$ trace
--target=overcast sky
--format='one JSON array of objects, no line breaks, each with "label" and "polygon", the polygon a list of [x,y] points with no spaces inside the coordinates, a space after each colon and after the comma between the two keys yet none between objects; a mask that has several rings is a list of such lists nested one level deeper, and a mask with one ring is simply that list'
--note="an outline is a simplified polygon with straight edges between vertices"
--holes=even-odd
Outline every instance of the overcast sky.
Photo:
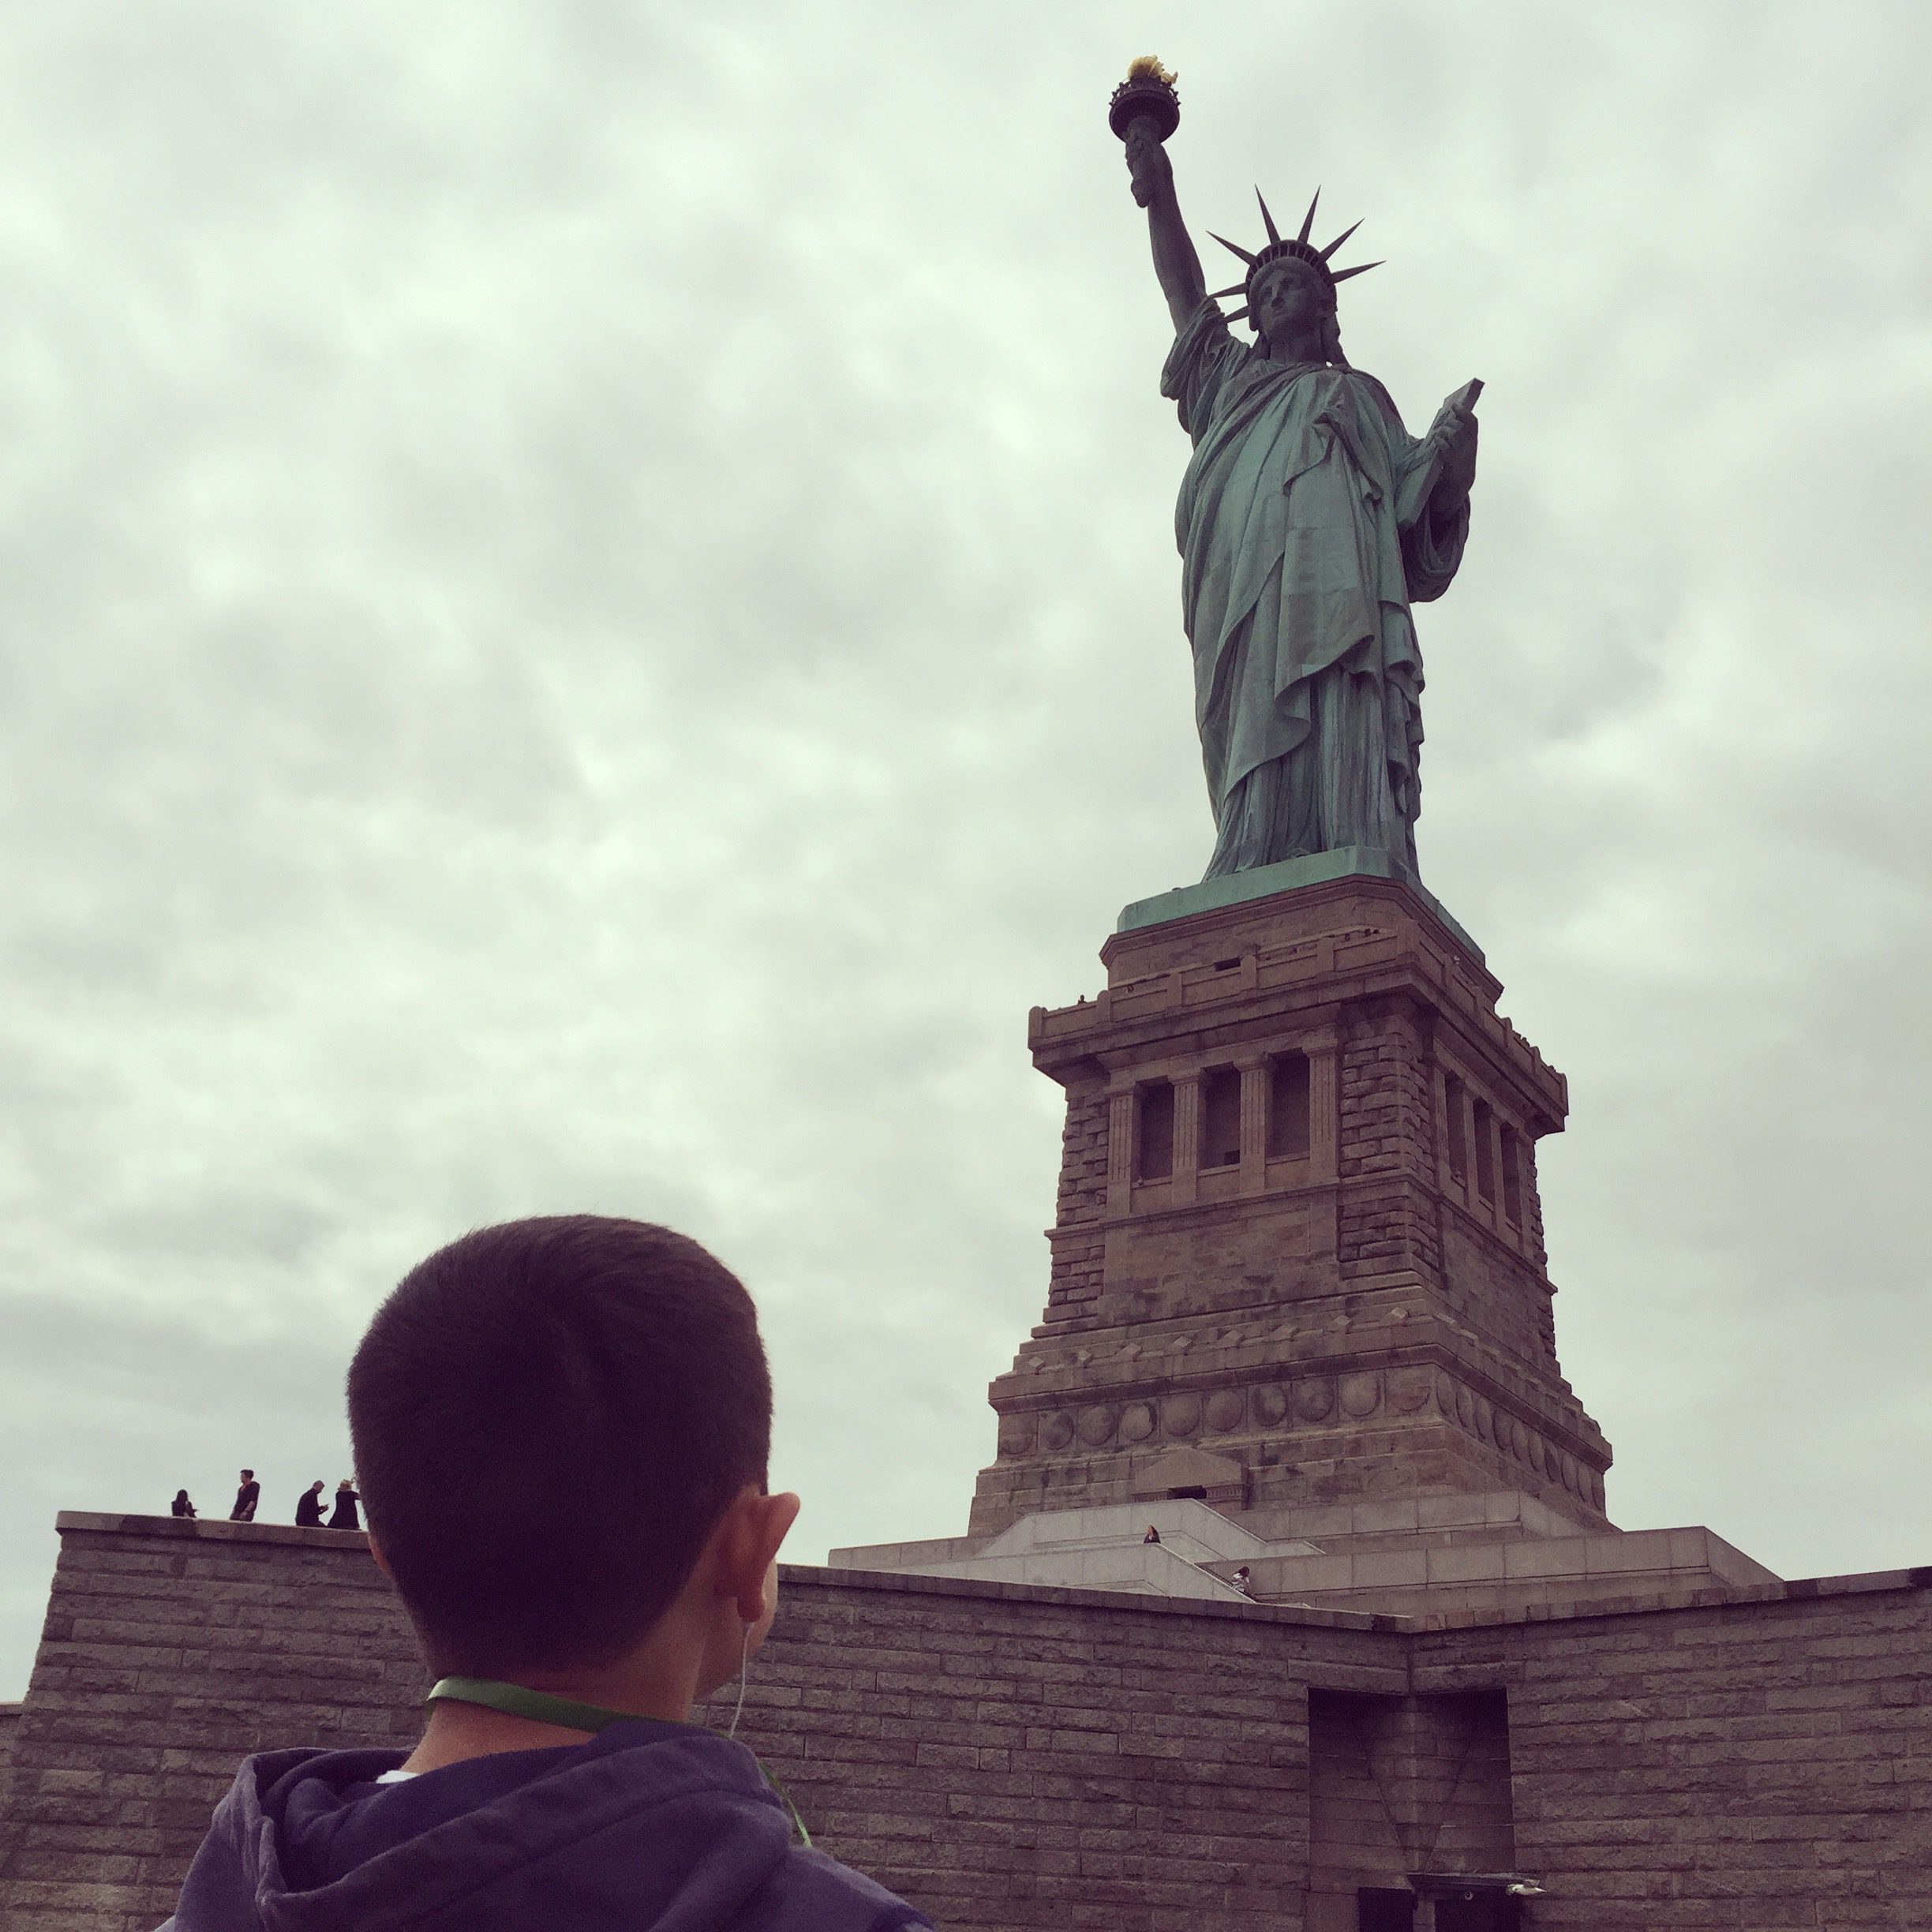
[{"label": "overcast sky", "polygon": [[1168,327],[1104,107],[1129,57],[1154,51],[1180,71],[1185,118],[1171,148],[1190,223],[1252,241],[1256,182],[1280,214],[1322,184],[1324,218],[1387,266],[1344,286],[1344,340],[1418,427],[1470,376],[1488,383],[1471,549],[1449,597],[1427,608],[1423,874],[1507,983],[1503,1009],[1571,1080],[1573,1123],[1541,1156],[1564,1369],[1617,1448],[1608,1499],[1625,1527],[1705,1522],[1787,1575],[1932,1562],[1924,1165],[1932,1151],[1926,507],[1932,460],[1931,13],[1900,4],[1027,5],[160,4],[10,3],[0,66],[0,1118],[4,1273],[0,1697],[21,1694],[54,1554],[56,1509],[226,1511],[245,1460],[279,1521],[309,1480],[347,1473],[339,1376],[370,1308],[410,1263],[471,1223],[584,1208],[668,1220],[715,1245],[761,1299],[781,1402],[776,1477],[807,1497],[793,1550],[958,1531],[994,1433],[984,1400],[1044,1300],[1059,1095],[1028,1063],[1026,1009],[1091,993],[1120,905],[1198,877],[1210,848],[1170,522],[1187,444],[1155,388]]}]

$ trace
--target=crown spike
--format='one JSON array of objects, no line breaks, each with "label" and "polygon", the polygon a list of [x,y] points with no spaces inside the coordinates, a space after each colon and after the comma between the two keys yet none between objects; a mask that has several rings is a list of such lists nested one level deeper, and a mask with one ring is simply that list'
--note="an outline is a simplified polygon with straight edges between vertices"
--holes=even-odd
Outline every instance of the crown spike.
[{"label": "crown spike", "polygon": [[1318,186],[1312,200],[1297,238],[1299,242],[1307,245],[1320,191]]},{"label": "crown spike", "polygon": [[1384,264],[1380,260],[1331,272],[1331,279],[1337,284],[1341,281],[1365,272],[1374,268]]},{"label": "crown spike", "polygon": [[1325,262],[1356,232],[1362,223],[1359,220],[1320,251],[1321,259]]},{"label": "crown spike", "polygon": [[1210,298],[1218,300],[1234,295],[1245,294],[1248,284],[1245,281],[1219,290],[1210,291]]},{"label": "crown spike", "polygon": [[1252,267],[1258,259],[1256,255],[1209,230],[1211,238]]},{"label": "crown spike", "polygon": [[1256,189],[1256,197],[1267,232],[1268,241],[1271,245],[1279,245],[1281,238],[1266,203],[1257,185]]},{"label": "crown spike", "polygon": [[1238,322],[1247,319],[1249,314],[1249,309],[1245,305],[1241,308],[1230,312],[1225,316],[1225,320],[1230,324]]}]

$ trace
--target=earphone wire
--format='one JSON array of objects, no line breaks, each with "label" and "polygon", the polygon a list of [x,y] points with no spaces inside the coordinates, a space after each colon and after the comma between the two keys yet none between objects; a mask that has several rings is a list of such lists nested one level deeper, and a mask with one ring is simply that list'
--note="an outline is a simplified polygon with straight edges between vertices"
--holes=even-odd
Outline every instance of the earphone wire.
[{"label": "earphone wire", "polygon": [[749,1642],[753,1627],[748,1621],[744,1626],[737,1693],[732,1716],[725,1735],[728,1738],[735,1739],[745,1698],[748,1671]]}]

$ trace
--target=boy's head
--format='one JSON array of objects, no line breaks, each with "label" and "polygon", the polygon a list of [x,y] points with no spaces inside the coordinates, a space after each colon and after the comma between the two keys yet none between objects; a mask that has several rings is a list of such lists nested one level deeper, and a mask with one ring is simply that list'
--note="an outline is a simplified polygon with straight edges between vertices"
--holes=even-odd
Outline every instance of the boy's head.
[{"label": "boy's head", "polygon": [[771,1416],[770,1383],[751,1299],[736,1278],[697,1244],[665,1228],[623,1219],[572,1215],[515,1222],[466,1234],[414,1268],[379,1309],[348,1371],[348,1411],[359,1489],[372,1533],[438,1672],[494,1677],[612,1661],[638,1643],[677,1595],[732,1499],[766,1481]]}]

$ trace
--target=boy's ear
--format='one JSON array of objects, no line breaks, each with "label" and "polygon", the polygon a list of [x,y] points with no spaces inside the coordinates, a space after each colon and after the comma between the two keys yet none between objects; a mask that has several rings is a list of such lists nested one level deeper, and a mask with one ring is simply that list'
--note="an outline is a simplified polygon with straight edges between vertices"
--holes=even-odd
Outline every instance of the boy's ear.
[{"label": "boy's ear", "polygon": [[767,1601],[766,1582],[777,1552],[803,1507],[799,1497],[790,1492],[769,1495],[748,1487],[736,1498],[728,1511],[720,1544],[719,1593],[735,1597],[739,1618],[747,1624],[758,1625],[768,1621],[774,1606]]}]

